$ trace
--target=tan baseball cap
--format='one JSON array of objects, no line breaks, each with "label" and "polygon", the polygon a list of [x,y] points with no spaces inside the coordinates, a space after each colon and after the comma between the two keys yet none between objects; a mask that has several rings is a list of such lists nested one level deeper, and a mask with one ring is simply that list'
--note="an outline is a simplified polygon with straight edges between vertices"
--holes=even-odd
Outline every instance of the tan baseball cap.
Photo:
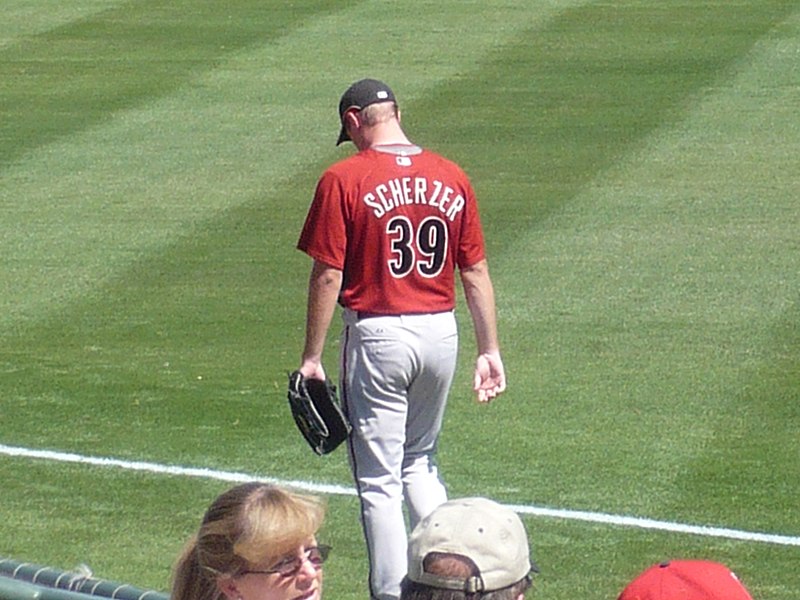
[{"label": "tan baseball cap", "polygon": [[[449,501],[441,505],[415,527],[410,536],[408,550],[408,579],[435,588],[476,592],[494,591],[515,584],[533,572],[538,572],[538,567],[531,561],[527,533],[518,515],[511,509],[486,498],[464,498]],[[468,558],[477,566],[480,574],[467,580],[449,578],[426,572],[424,566],[425,557],[434,552],[452,554]]]}]

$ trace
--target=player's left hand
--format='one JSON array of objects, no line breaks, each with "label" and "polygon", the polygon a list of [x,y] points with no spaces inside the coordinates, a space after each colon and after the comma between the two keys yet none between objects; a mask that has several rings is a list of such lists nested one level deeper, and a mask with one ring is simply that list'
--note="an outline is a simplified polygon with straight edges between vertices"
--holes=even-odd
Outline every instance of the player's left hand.
[{"label": "player's left hand", "polygon": [[506,381],[503,363],[499,352],[487,352],[479,355],[476,362],[474,377],[474,389],[477,394],[477,401],[486,403],[491,401],[506,389]]}]

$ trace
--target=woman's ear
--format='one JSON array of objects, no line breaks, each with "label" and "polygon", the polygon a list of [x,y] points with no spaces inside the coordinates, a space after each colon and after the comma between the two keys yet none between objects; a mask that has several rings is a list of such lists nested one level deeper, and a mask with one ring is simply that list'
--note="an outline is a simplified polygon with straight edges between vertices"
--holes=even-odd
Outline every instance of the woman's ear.
[{"label": "woman's ear", "polygon": [[228,575],[219,575],[216,580],[216,584],[219,591],[229,600],[242,600],[242,596],[234,579],[234,578]]}]

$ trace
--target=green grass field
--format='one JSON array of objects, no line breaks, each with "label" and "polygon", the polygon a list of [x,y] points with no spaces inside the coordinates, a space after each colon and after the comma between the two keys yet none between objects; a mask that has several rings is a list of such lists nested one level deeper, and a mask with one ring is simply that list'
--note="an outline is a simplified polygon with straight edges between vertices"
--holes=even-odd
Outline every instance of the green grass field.
[{"label": "green grass field", "polygon": [[[210,501],[228,482],[12,455],[10,447],[233,472],[280,480],[352,487],[344,453],[314,458],[293,426],[284,397],[286,373],[299,363],[309,260],[294,248],[318,174],[353,148],[336,148],[338,95],[354,80],[368,75],[384,79],[397,91],[409,137],[462,163],[480,196],[510,387],[501,401],[478,407],[470,391],[474,343],[463,301],[458,310],[463,334],[459,368],[442,436],[440,462],[451,496],[484,495],[510,504],[742,531],[742,539],[526,513],[535,558],[542,570],[530,598],[610,600],[640,570],[665,558],[710,558],[731,565],[758,600],[800,600],[800,204],[800,5],[796,0],[504,2],[500,0],[304,1],[4,0],[0,36],[0,556],[67,569],[86,562],[99,577],[167,591],[171,564]],[[355,496],[330,492],[324,539],[335,547],[326,571],[326,595],[345,600],[366,597],[366,567]],[[338,339],[333,329],[325,364],[335,373]]]}]

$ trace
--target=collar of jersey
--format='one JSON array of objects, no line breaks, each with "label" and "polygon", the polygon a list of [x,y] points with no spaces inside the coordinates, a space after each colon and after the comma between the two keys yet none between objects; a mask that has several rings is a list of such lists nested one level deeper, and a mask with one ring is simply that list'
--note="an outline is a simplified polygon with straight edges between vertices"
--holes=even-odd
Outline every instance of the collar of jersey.
[{"label": "collar of jersey", "polygon": [[421,147],[411,144],[386,144],[384,145],[376,145],[371,147],[371,149],[381,152],[392,154],[407,156],[420,154],[423,150]]}]

